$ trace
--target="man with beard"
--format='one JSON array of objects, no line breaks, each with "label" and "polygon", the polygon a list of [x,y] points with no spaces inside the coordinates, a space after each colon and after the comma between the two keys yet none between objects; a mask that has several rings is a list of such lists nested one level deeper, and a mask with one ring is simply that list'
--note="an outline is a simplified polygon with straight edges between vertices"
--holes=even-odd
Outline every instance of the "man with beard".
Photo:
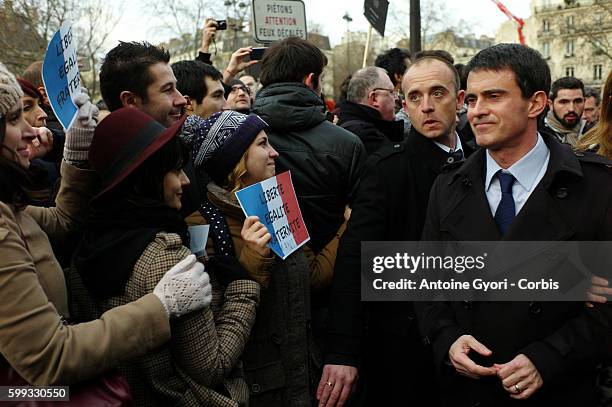
[{"label": "man with beard", "polygon": [[[317,394],[321,406],[343,406],[360,375],[359,391],[349,405],[383,406],[416,405],[437,406],[431,351],[420,340],[412,303],[404,302],[368,303],[365,310],[360,299],[360,257],[362,241],[419,241],[423,229],[430,189],[444,165],[459,160],[471,152],[456,133],[456,113],[463,105],[464,91],[460,90],[460,79],[449,54],[443,51],[423,51],[417,55],[403,77],[402,88],[406,98],[405,108],[412,121],[411,131],[403,142],[386,144],[368,158],[356,196],[347,229],[340,243],[333,276],[328,334],[324,358],[325,366]],[[398,366],[402,374],[382,374],[397,371]],[[365,388],[365,397],[359,394]]]},{"label": "man with beard", "polygon": [[555,81],[551,86],[550,98],[548,104],[550,110],[546,116],[545,121],[544,131],[555,135],[560,142],[575,146],[578,139],[583,133],[585,122],[581,120],[584,108],[584,85],[581,80],[573,77],[564,77]]}]

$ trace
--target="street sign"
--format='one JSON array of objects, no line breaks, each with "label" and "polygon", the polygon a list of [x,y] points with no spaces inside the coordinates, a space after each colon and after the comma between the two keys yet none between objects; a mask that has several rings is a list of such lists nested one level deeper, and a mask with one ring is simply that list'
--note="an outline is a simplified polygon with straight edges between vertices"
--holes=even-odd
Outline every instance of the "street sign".
[{"label": "street sign", "polygon": [[255,41],[259,43],[266,44],[280,41],[289,37],[300,37],[306,41],[307,37],[305,7],[304,3],[300,0],[253,0],[253,16]]},{"label": "street sign", "polygon": [[369,22],[376,31],[384,38],[384,34],[388,9],[389,4],[388,0],[365,0],[364,7],[364,15]]}]

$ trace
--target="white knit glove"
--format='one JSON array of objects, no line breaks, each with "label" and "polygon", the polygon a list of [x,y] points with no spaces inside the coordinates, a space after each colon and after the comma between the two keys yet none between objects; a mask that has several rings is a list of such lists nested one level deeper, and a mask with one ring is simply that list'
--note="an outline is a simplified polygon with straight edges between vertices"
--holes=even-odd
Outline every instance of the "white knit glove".
[{"label": "white knit glove", "polygon": [[75,96],[73,100],[78,108],[77,117],[82,127],[89,128],[95,128],[97,123],[97,119],[99,112],[98,107],[92,103],[86,89],[81,87],[79,94]]},{"label": "white knit glove", "polygon": [[209,306],[212,300],[212,289],[208,275],[204,270],[203,264],[197,261],[195,255],[190,255],[166,272],[155,288],[153,292],[160,300],[169,316],[172,317],[178,317],[208,306]]}]

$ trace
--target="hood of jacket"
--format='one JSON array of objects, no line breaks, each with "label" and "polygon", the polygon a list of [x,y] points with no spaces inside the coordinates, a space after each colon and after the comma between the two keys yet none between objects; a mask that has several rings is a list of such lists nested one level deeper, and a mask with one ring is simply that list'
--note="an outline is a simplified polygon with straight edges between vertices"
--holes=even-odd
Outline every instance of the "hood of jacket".
[{"label": "hood of jacket", "polygon": [[258,114],[261,118],[267,122],[274,131],[280,131],[287,129],[294,131],[309,129],[317,125],[326,120],[325,111],[325,105],[322,99],[313,91],[304,84],[295,82],[289,82],[287,83],[279,83],[268,85],[257,93],[256,99],[252,108],[252,112]]}]

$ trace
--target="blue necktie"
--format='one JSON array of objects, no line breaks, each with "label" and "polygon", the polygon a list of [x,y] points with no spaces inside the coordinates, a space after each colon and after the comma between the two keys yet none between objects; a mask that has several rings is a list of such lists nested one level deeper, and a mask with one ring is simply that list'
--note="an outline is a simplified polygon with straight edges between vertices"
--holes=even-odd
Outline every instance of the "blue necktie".
[{"label": "blue necktie", "polygon": [[515,204],[512,193],[512,187],[515,181],[516,180],[512,174],[508,173],[503,173],[500,169],[496,175],[499,180],[502,194],[501,200],[496,210],[494,218],[502,235],[505,235],[507,230],[515,217]]}]

